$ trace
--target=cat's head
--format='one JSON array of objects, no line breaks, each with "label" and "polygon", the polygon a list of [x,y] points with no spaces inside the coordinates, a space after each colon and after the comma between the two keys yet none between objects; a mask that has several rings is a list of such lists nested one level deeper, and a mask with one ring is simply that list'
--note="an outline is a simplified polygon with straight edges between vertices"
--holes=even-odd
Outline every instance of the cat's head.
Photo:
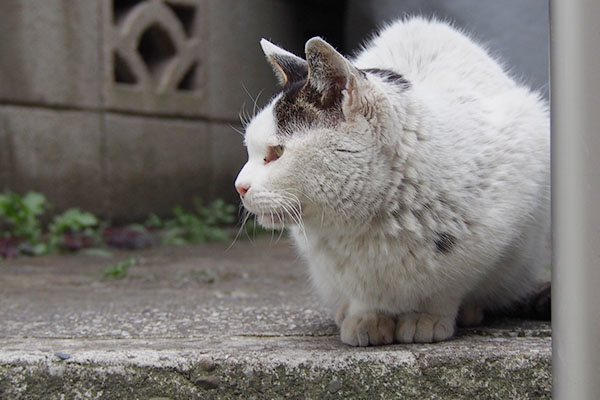
[{"label": "cat's head", "polygon": [[261,45],[282,87],[282,91],[250,121],[246,128],[245,143],[248,153],[248,160],[236,179],[235,185],[247,210],[256,215],[259,223],[267,227],[276,227],[311,220],[323,222],[324,217],[353,220],[368,218],[378,211],[389,185],[390,155],[385,144],[385,115],[390,114],[391,106],[388,99],[377,86],[377,79],[360,70],[319,37],[305,43],[306,60],[298,57],[263,39]]}]

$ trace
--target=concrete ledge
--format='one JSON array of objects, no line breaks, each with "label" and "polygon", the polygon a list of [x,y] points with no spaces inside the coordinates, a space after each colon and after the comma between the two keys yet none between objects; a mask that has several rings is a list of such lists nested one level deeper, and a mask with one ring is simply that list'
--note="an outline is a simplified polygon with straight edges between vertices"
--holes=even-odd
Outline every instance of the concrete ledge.
[{"label": "concrete ledge", "polygon": [[[32,398],[54,399],[65,398],[112,398],[145,399],[163,397],[171,399],[216,398],[324,398],[328,397],[445,399],[456,398],[487,398],[492,399],[551,398],[550,337],[502,337],[466,335],[450,342],[432,345],[395,346],[361,349],[348,348],[339,343],[337,336],[312,337],[230,337],[225,339],[111,340],[49,340],[31,339],[0,341],[0,394],[9,399]],[[62,361],[57,354],[69,358]]]},{"label": "concrete ledge", "polygon": [[[351,348],[340,343],[335,325],[306,285],[304,269],[286,242],[274,243],[268,237],[253,242],[239,241],[229,250],[222,244],[115,253],[110,260],[92,256],[42,257],[0,263],[0,370],[0,399],[117,399],[308,398],[358,398],[455,399],[468,398],[505,399],[538,399],[551,397],[551,332],[549,323],[500,319],[474,329],[462,330],[450,342],[422,345],[396,345],[374,348]],[[101,280],[101,271],[109,264],[131,256],[140,260],[124,281]]]}]

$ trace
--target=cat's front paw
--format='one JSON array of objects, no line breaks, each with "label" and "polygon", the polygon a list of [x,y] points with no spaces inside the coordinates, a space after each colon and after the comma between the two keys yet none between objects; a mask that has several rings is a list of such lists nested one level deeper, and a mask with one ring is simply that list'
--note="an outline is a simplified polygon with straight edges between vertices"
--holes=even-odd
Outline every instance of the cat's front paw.
[{"label": "cat's front paw", "polygon": [[391,344],[394,338],[395,320],[387,315],[379,314],[372,312],[346,316],[341,323],[341,339],[343,343],[354,346],[366,346]]},{"label": "cat's front paw", "polygon": [[412,313],[399,316],[396,324],[395,335],[396,341],[400,343],[428,343],[441,341],[450,338],[454,333],[454,317],[440,316],[424,313]]}]

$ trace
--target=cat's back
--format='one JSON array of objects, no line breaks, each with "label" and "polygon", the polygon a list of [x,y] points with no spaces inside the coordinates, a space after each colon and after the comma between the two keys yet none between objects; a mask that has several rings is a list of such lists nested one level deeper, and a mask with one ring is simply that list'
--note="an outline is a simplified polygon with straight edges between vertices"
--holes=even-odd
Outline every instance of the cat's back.
[{"label": "cat's back", "polygon": [[493,95],[504,90],[515,88],[516,84],[508,76],[497,61],[489,55],[485,49],[470,38],[465,33],[446,22],[420,17],[413,17],[408,19],[396,21],[383,30],[367,44],[354,60],[358,68],[378,68],[389,69],[401,74],[410,81],[422,87],[429,86],[441,91],[476,91],[485,95]]}]

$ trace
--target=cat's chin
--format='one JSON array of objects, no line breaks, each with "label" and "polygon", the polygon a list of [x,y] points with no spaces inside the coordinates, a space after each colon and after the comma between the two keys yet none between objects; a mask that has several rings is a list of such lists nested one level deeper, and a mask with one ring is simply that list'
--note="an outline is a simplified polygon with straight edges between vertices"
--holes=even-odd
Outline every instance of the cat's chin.
[{"label": "cat's chin", "polygon": [[281,216],[274,214],[262,214],[260,215],[256,215],[256,221],[263,227],[267,229],[271,229],[280,230],[284,228],[287,222],[281,218]]}]

